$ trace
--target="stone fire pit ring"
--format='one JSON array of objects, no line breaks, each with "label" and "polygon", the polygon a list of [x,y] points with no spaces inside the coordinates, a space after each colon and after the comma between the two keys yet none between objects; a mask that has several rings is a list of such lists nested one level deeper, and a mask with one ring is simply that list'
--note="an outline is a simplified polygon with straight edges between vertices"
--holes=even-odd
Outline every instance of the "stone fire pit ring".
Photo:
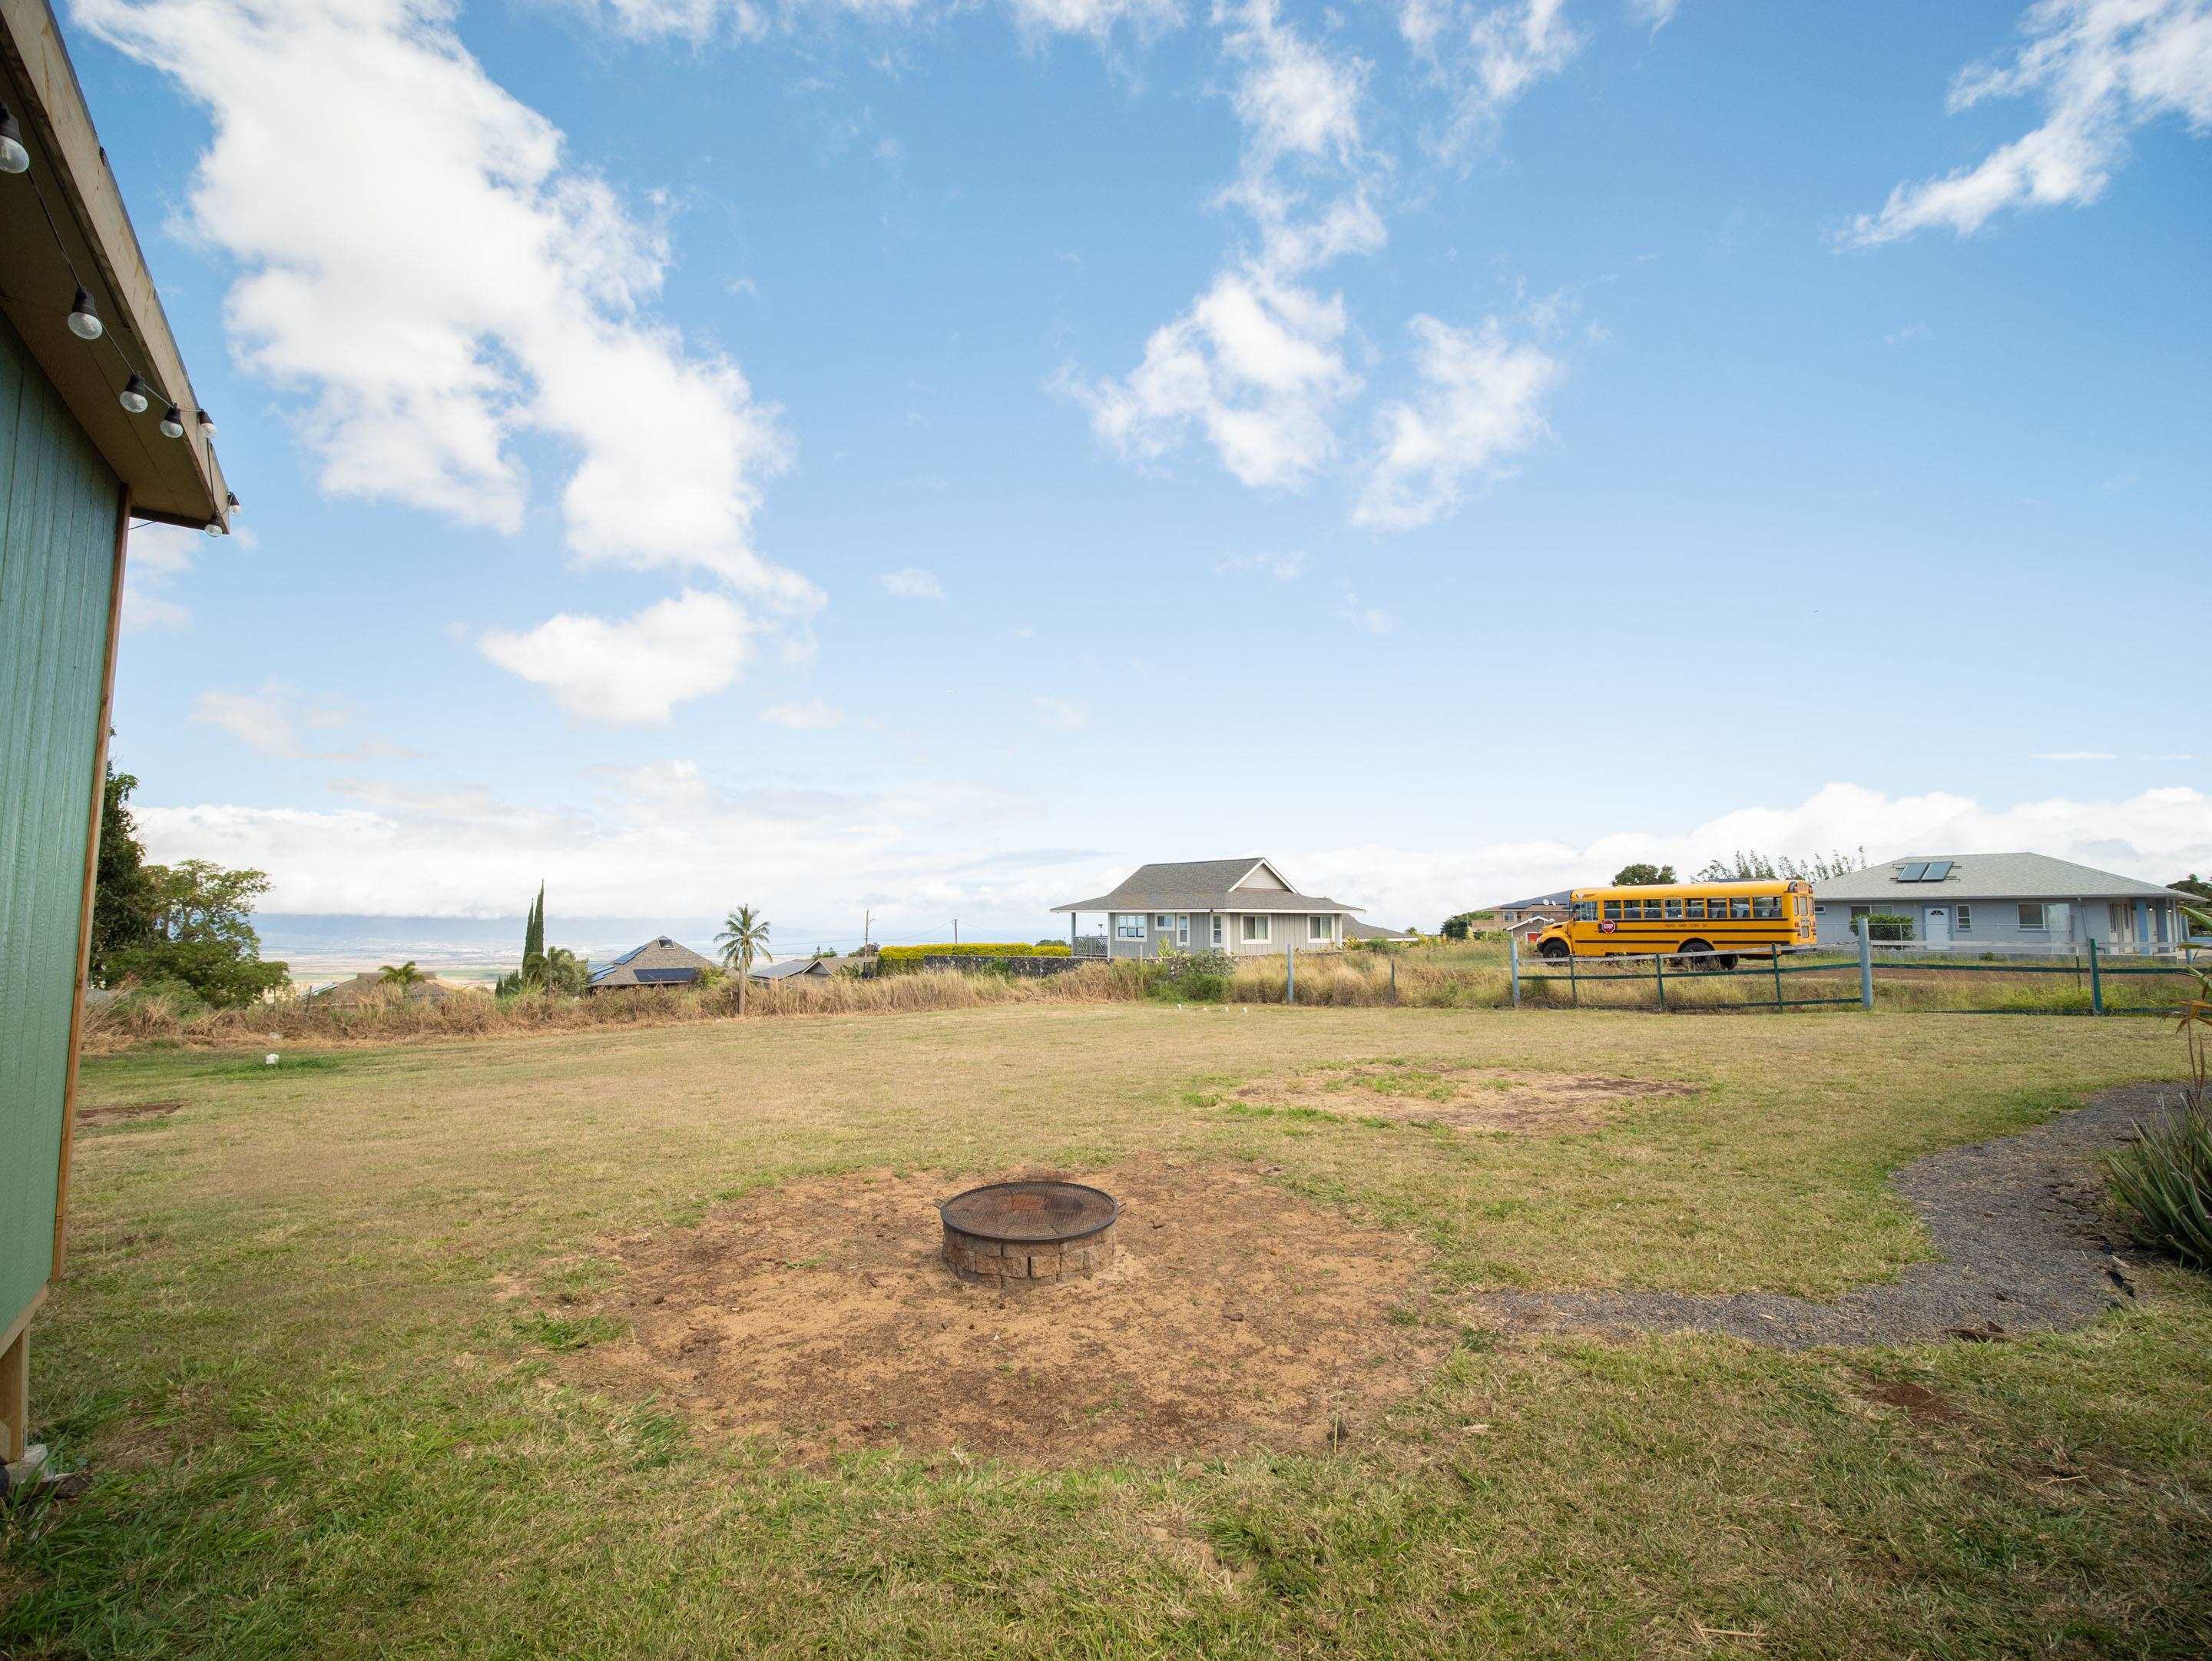
[{"label": "stone fire pit ring", "polygon": [[988,1184],[967,1190],[939,1204],[945,1261],[960,1277],[1002,1287],[1090,1276],[1114,1261],[1119,1202],[1101,1190],[1080,1183],[1030,1179]]}]

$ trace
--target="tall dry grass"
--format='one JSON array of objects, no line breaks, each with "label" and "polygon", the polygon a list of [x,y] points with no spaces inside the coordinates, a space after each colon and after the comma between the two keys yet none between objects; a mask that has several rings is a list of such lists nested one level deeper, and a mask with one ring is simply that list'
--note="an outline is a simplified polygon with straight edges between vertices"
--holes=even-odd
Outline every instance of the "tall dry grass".
[{"label": "tall dry grass", "polygon": [[[84,1047],[88,1053],[109,1053],[153,1043],[228,1049],[269,1040],[329,1043],[378,1043],[613,1027],[668,1025],[737,1018],[737,988],[726,983],[704,989],[625,991],[579,998],[534,995],[502,998],[466,993],[440,1001],[393,999],[337,1008],[311,999],[291,999],[244,1009],[191,1011],[158,994],[131,994],[86,1013]],[[1123,1001],[1143,996],[1142,978],[1129,966],[1099,964],[1044,980],[944,971],[863,979],[848,976],[761,983],[748,989],[745,1019],[957,1009],[1014,1003]]]}]

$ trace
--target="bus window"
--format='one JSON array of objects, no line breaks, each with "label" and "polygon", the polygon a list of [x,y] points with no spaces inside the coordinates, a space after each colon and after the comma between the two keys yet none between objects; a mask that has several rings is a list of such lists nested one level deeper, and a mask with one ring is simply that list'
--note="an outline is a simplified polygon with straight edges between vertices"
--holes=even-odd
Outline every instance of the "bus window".
[{"label": "bus window", "polygon": [[1703,920],[1706,916],[1705,902],[1704,898],[1693,897],[1686,901],[1686,916],[1691,920]]},{"label": "bus window", "polygon": [[1596,902],[1577,902],[1575,908],[1575,920],[1578,922],[1593,922],[1598,919],[1598,906]]},{"label": "bus window", "polygon": [[1683,902],[1679,898],[1668,898],[1664,903],[1666,918],[1669,920],[1680,920],[1683,916]]},{"label": "bus window", "polygon": [[1729,901],[1730,919],[1735,920],[1747,920],[1752,915],[1751,902],[1748,897],[1735,897]]},{"label": "bus window", "polygon": [[1780,896],[1761,896],[1754,897],[1753,914],[1755,917],[1764,919],[1778,919],[1783,914]]},{"label": "bus window", "polygon": [[1603,902],[1605,920],[1618,921],[1622,916],[1622,902],[1616,900],[1607,900]]}]

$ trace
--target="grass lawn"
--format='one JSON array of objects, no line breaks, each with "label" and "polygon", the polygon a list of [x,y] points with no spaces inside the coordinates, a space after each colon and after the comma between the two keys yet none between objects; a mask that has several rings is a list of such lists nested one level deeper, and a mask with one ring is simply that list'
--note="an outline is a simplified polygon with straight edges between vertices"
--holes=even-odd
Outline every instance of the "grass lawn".
[{"label": "grass lawn", "polygon": [[[253,1057],[152,1050],[87,1061],[69,1276],[33,1329],[34,1392],[50,1442],[99,1473],[91,1492],[29,1529],[0,1525],[0,1652],[28,1656],[2200,1656],[2212,1649],[2212,1285],[2146,1267],[2140,1301],[2079,1332],[1997,1343],[1786,1355],[1718,1338],[1498,1337],[1455,1313],[1454,1298],[1485,1287],[1834,1292],[1912,1262],[1925,1243],[1885,1173],[1925,1151],[2025,1127],[2107,1085],[2176,1076],[2179,1043],[2149,1020],[1840,1014],[1784,1017],[1036,1004],[961,1011],[692,1025]],[[594,1360],[623,1347],[624,1240],[748,1225],[746,1208],[842,1172],[945,1191],[1026,1165],[1103,1172],[1139,1163],[1228,1176],[1352,1229],[1401,1239],[1419,1297],[1373,1312],[1426,1359],[1396,1403],[1334,1445],[1180,1456],[1024,1458],[882,1443],[823,1453],[775,1434],[732,1435]],[[1644,1081],[1563,1135],[1443,1127],[1349,1110],[1256,1105],[1250,1085],[1294,1074],[1308,1104],[1349,1063],[1420,1082],[1470,1067]]]}]

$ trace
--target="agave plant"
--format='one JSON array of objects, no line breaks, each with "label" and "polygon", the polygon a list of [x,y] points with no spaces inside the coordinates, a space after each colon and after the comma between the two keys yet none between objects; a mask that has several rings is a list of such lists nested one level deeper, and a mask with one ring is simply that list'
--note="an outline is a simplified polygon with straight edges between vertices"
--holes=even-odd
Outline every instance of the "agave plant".
[{"label": "agave plant", "polygon": [[[2212,1098],[2208,1098],[2208,1052],[2212,1050],[2212,972],[2189,961],[2185,967],[2196,983],[2178,1011],[2178,1026],[2187,1045],[2190,1077],[2179,1101],[2157,1123],[2137,1126],[2136,1141],[2107,1159],[2107,1171],[2113,1195],[2129,1216],[2131,1232],[2142,1244],[2170,1253],[2189,1266],[2212,1273]],[[2185,905],[2183,911],[2192,926],[2212,933],[2212,912]]]}]

